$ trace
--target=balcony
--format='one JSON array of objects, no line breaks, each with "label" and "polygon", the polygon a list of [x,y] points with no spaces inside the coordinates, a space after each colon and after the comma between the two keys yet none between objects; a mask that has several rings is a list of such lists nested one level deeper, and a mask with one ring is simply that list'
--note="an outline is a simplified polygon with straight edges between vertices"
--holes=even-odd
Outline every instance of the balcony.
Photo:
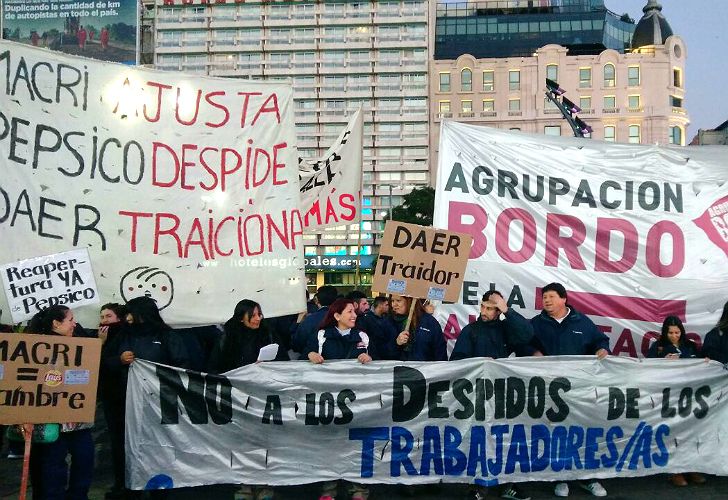
[{"label": "balcony", "polygon": [[603,108],[602,112],[605,114],[617,114],[620,112],[620,108]]},{"label": "balcony", "polygon": [[453,116],[452,112],[441,112],[437,114],[437,118],[440,119],[448,119],[453,117]]},{"label": "balcony", "polygon": [[459,118],[474,118],[475,114],[474,112],[460,112],[458,115]]},{"label": "balcony", "polygon": [[480,117],[488,118],[497,117],[497,112],[495,111],[483,111],[481,112],[480,113]]},{"label": "balcony", "polygon": [[520,111],[509,111],[508,114],[509,117],[515,117],[522,116],[522,111],[518,110]]},{"label": "balcony", "polygon": [[632,107],[628,108],[628,112],[631,113],[642,113],[644,112],[644,108],[640,106],[641,107]]}]

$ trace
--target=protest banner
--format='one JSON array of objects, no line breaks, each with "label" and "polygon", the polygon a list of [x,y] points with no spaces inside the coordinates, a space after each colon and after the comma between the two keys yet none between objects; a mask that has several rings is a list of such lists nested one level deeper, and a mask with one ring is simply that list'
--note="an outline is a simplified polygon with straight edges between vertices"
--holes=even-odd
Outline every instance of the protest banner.
[{"label": "protest banner", "polygon": [[623,144],[517,133],[445,121],[441,131],[434,225],[473,235],[473,242],[461,295],[456,305],[439,307],[437,313],[447,337],[455,338],[471,318],[477,317],[480,298],[490,287],[501,291],[509,304],[528,318],[541,311],[541,287],[551,282],[561,282],[566,287],[570,306],[590,316],[610,338],[612,353],[636,357],[647,352],[650,341],[659,335],[661,323],[667,315],[677,315],[687,324],[688,336],[700,344],[701,337],[715,325],[728,295],[728,171],[728,150],[715,147],[680,148]]},{"label": "protest banner", "polygon": [[139,63],[139,2],[120,0],[32,0],[3,0],[3,31],[2,38],[34,46],[97,59],[133,65]]},{"label": "protest banner", "polygon": [[93,338],[68,337],[55,335],[0,334],[0,424],[84,422],[94,422],[101,341]]},{"label": "protest banner", "polygon": [[372,280],[372,292],[388,293],[440,301],[456,301],[460,291],[472,238],[467,235],[439,229],[389,220],[386,225]]},{"label": "protest banner", "polygon": [[[291,86],[192,76],[76,58],[2,40],[0,44],[0,72],[10,76],[0,84],[0,155],[5,163],[0,188],[0,264],[60,252],[72,247],[87,247],[95,268],[101,301],[124,302],[141,295],[153,297],[169,323],[191,325],[219,323],[228,318],[240,298],[256,299],[271,317],[304,310],[303,225],[298,203],[298,184]],[[95,321],[97,313],[84,315],[82,307],[79,317]]]},{"label": "protest banner", "polygon": [[137,360],[130,369],[127,403],[126,434],[128,480],[131,487],[138,490],[160,482],[176,487],[221,483],[288,485],[342,479],[360,483],[416,484],[423,483],[470,483],[477,479],[484,484],[636,476],[689,470],[722,475],[728,473],[728,451],[720,439],[728,429],[728,384],[722,364],[700,360],[645,360],[611,357],[604,360],[584,356],[495,360],[471,359],[455,362],[420,362],[416,363],[336,361],[320,365],[305,363],[264,363],[251,365],[220,375],[202,374]]},{"label": "protest banner", "polygon": [[13,321],[17,323],[32,318],[34,314],[52,305],[64,305],[71,307],[100,303],[88,251],[84,248],[47,256],[25,260],[0,266],[0,271]]},{"label": "protest banner", "polygon": [[362,147],[362,139],[363,123],[361,109],[358,109],[332,145],[321,158],[314,160],[299,158],[299,169],[301,209],[305,229],[309,231],[355,223],[361,220]]}]

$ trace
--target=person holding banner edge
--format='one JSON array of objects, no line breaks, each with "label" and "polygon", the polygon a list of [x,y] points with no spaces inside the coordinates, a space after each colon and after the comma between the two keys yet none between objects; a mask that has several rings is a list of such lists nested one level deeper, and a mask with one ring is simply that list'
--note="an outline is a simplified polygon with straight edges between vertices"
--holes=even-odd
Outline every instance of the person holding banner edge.
[{"label": "person holding banner edge", "polygon": [[709,358],[720,362],[724,364],[728,363],[728,302],[726,302],[719,320],[715,327],[708,332],[705,337],[702,348],[702,355]]},{"label": "person holding banner edge", "polygon": [[[670,360],[696,358],[698,351],[696,344],[691,340],[687,338],[685,328],[681,320],[676,316],[667,316],[663,322],[660,337],[650,346],[647,357],[651,358],[672,359]],[[669,481],[675,486],[681,487],[689,485],[684,474],[678,473],[669,475]],[[696,484],[702,484],[706,482],[705,477],[701,474],[692,472],[686,474],[690,481]]]},{"label": "person holding banner edge", "polygon": [[[346,299],[337,299],[329,307],[325,317],[320,325],[320,329],[315,337],[310,337],[307,345],[306,356],[313,364],[323,364],[325,360],[348,359],[357,359],[360,363],[365,364],[373,360],[368,353],[369,338],[367,334],[354,327],[357,319],[354,301]],[[352,500],[367,500],[369,493],[369,488],[363,484],[347,482],[349,492]],[[322,482],[319,500],[335,500],[338,484],[338,480]]]},{"label": "person holding banner edge", "polygon": [[[508,306],[501,293],[496,290],[491,290],[483,294],[480,306],[480,316],[476,321],[465,326],[458,337],[449,361],[478,357],[492,359],[507,358],[512,352],[521,357],[532,353],[529,343],[533,337],[533,330],[529,321]],[[530,497],[522,493],[513,482],[504,486],[500,494],[501,498],[516,500],[530,500]],[[480,500],[486,498],[487,488],[483,485],[473,484],[469,493],[469,499]]]},{"label": "person holding banner edge", "polygon": [[[599,359],[605,359],[609,354],[609,339],[604,333],[600,332],[590,318],[580,313],[568,304],[567,291],[561,283],[553,282],[543,287],[541,292],[543,308],[540,314],[531,319],[534,335],[533,339],[534,355],[556,356],[577,355],[595,355]],[[580,487],[589,492],[594,496],[603,497],[607,496],[607,492],[597,480],[588,480],[578,482]],[[569,493],[568,483],[560,482],[555,485],[554,494],[559,497],[567,497]]]}]

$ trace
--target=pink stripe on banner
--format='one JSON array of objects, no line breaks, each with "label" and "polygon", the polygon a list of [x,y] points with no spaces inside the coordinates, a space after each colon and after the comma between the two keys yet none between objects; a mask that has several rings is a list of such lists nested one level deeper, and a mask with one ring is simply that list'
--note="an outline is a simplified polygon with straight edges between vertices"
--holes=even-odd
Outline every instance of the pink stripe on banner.
[{"label": "pink stripe on banner", "polygon": [[[626,319],[650,322],[661,323],[666,316],[672,315],[677,316],[684,322],[686,321],[686,300],[665,300],[602,294],[585,292],[574,292],[568,291],[568,301],[575,309],[584,314],[618,319]],[[540,286],[536,291],[535,309],[542,309],[542,294]]]}]

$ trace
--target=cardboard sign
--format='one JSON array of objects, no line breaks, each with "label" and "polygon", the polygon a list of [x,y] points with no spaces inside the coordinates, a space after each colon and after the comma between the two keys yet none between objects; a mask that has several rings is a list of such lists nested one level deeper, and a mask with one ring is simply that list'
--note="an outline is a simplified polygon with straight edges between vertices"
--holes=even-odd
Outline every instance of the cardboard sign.
[{"label": "cardboard sign", "polygon": [[0,424],[39,423],[93,422],[95,417],[96,395],[101,347],[101,341],[93,338],[68,337],[55,335],[0,334]]},{"label": "cardboard sign", "polygon": [[24,260],[0,266],[5,293],[10,309],[13,321],[17,323],[31,318],[38,312],[53,305],[77,306],[100,303],[90,259],[87,249],[83,248],[52,255]]},{"label": "cardboard sign", "polygon": [[454,232],[394,221],[387,221],[382,243],[373,278],[372,291],[436,300],[457,301],[462,283],[472,240],[471,236]]}]

